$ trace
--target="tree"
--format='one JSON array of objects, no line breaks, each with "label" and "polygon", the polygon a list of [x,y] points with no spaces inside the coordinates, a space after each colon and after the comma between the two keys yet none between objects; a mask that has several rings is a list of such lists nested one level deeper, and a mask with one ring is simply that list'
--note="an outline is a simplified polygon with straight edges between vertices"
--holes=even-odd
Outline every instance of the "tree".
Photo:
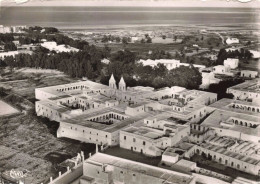
[{"label": "tree", "polygon": [[152,43],[152,41],[151,37],[148,36],[147,39],[147,43]]},{"label": "tree", "polygon": [[125,45],[126,44],[128,44],[128,38],[127,37],[123,37],[122,39],[122,43]]},{"label": "tree", "polygon": [[227,59],[227,55],[228,55],[225,49],[223,48],[221,49],[220,50],[217,56],[216,65],[223,65],[225,59],[226,60]]},{"label": "tree", "polygon": [[17,48],[13,42],[9,42],[4,45],[4,50],[7,51],[13,51],[17,50]]}]

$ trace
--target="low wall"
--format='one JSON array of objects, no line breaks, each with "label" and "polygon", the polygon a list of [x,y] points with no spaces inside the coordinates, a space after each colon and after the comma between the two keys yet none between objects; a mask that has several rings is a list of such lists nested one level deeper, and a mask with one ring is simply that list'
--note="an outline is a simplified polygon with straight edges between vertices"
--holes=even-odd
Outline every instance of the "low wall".
[{"label": "low wall", "polygon": [[68,170],[64,173],[52,181],[51,180],[49,184],[70,184],[70,183],[78,178],[83,175],[83,165],[81,162],[80,164],[76,166],[71,169]]}]

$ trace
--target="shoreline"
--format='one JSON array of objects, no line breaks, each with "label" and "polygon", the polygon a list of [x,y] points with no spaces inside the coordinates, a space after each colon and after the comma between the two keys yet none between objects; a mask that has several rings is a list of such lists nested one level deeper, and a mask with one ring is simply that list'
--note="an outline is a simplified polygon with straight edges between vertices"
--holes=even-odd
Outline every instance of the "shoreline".
[{"label": "shoreline", "polygon": [[260,23],[242,23],[236,24],[236,23],[228,25],[219,23],[220,24],[196,24],[188,25],[183,23],[183,24],[137,24],[132,24],[112,25],[91,25],[79,26],[61,27],[57,26],[57,28],[63,31],[75,31],[80,30],[78,31],[89,30],[111,30],[115,29],[115,30],[119,29],[138,28],[152,28],[157,27],[155,28],[161,27],[165,27],[165,28],[169,27],[180,28],[195,28],[193,27],[200,28],[206,28],[209,30],[213,28],[225,28],[230,29],[243,28],[259,30],[258,27],[260,27]]}]

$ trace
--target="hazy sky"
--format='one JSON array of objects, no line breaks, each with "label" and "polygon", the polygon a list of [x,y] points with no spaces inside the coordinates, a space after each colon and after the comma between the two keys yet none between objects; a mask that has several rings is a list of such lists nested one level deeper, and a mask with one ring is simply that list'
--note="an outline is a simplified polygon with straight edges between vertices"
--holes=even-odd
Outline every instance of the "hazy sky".
[{"label": "hazy sky", "polygon": [[[260,8],[260,0],[0,0],[1,4],[1,6],[143,6],[160,7],[164,6],[169,7],[169,6],[174,7],[256,7]],[[249,2],[245,2],[243,3],[238,1],[251,1]]]}]

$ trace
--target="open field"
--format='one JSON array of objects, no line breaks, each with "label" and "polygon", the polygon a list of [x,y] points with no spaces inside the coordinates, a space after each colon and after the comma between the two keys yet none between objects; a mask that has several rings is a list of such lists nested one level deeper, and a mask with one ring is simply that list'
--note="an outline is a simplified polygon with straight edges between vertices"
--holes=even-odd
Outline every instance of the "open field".
[{"label": "open field", "polygon": [[35,95],[35,88],[50,86],[55,85],[64,84],[72,82],[74,82],[78,79],[73,79],[59,71],[55,70],[50,70],[42,69],[44,70],[37,69],[33,69],[23,68],[18,70],[10,71],[11,70],[2,71],[2,75],[3,77],[0,81],[0,87],[11,90],[11,92],[19,95],[24,97],[28,99],[33,99]]},{"label": "open field", "polygon": [[13,114],[19,112],[19,111],[8,104],[4,102],[1,100],[0,101],[0,116]]}]

